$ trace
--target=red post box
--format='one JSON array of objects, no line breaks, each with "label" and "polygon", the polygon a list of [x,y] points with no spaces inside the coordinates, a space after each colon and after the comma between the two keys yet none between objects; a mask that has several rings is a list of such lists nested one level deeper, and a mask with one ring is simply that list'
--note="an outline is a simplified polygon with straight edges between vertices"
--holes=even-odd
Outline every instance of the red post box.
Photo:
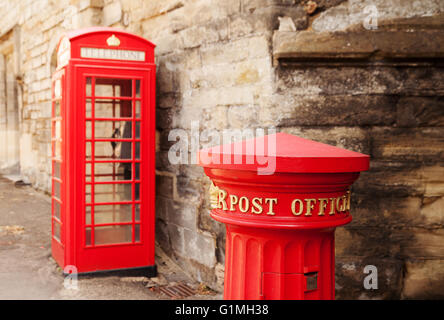
[{"label": "red post box", "polygon": [[[211,190],[212,218],[226,224],[226,253],[224,293],[224,299],[334,299],[334,232],[336,227],[349,223],[352,219],[350,212],[350,187],[362,171],[369,170],[369,156],[282,133],[267,136],[199,151],[199,163],[213,182]],[[260,171],[266,165],[268,169]]]},{"label": "red post box", "polygon": [[156,271],[154,256],[154,227],[155,197],[154,189],[155,167],[155,80],[154,45],[141,37],[117,29],[96,27],[73,32],[61,38],[57,53],[57,68],[52,79],[52,254],[60,267],[74,266],[78,273],[126,269],[145,275],[154,275]]}]

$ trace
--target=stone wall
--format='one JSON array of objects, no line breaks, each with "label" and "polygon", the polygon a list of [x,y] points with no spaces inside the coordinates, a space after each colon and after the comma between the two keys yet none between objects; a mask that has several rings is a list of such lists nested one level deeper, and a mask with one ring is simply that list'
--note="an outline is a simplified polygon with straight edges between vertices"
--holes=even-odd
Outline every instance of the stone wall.
[{"label": "stone wall", "polygon": [[[353,185],[352,223],[336,230],[336,292],[338,298],[385,298],[442,298],[444,285],[442,269],[444,265],[443,225],[444,139],[444,75],[442,66],[443,48],[439,44],[444,38],[442,4],[435,1],[390,1],[349,1],[320,13],[311,21],[307,31],[275,33],[274,44],[277,80],[273,112],[268,114],[273,122],[283,131],[371,155],[371,168]],[[379,279],[379,290],[365,290],[363,286],[365,265],[377,266]],[[378,28],[370,31],[363,28],[366,5],[376,5],[378,9]]]},{"label": "stone wall", "polygon": [[[371,170],[363,174],[354,187],[353,223],[337,231],[337,298],[405,298],[442,297],[444,253],[442,228],[444,216],[443,199],[443,76],[441,67],[435,64],[416,67],[372,64],[358,66],[309,63],[296,65],[274,60],[273,35],[277,29],[302,34],[306,32],[340,32],[366,18],[365,5],[376,4],[380,20],[435,15],[444,11],[441,1],[359,1],[239,0],[134,0],[130,1],[108,0],[22,0],[1,2],[0,49],[14,36],[13,50],[19,57],[15,76],[18,95],[17,101],[20,126],[19,149],[21,175],[40,190],[50,191],[50,120],[50,77],[55,65],[55,47],[60,36],[68,30],[95,25],[118,27],[145,37],[156,44],[157,83],[156,238],[162,248],[194,277],[218,290],[222,289],[225,242],[225,228],[209,218],[208,181],[200,167],[192,164],[173,165],[168,162],[168,150],[175,141],[167,141],[171,129],[181,129],[191,135],[192,121],[199,120],[199,129],[264,128],[275,126],[280,130],[372,155]],[[380,289],[372,291],[363,290],[363,267],[369,263],[378,267]]]}]

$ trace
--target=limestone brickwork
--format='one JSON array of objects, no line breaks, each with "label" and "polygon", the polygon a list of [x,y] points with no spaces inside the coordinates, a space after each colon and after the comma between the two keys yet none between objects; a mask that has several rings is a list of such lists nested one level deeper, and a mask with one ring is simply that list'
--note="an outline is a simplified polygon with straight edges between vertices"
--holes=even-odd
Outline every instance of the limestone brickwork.
[{"label": "limestone brickwork", "polygon": [[[338,229],[336,244],[336,289],[338,298],[442,298],[444,290],[444,158],[444,120],[442,56],[423,59],[416,55],[412,61],[400,65],[371,60],[349,62],[327,58],[325,48],[315,48],[323,59],[315,61],[308,55],[295,59],[295,52],[288,52],[287,59],[275,59],[278,32],[287,32],[286,40],[295,34],[315,41],[326,34],[333,41],[344,41],[344,34],[362,24],[373,11],[367,6],[376,5],[380,25],[389,20],[397,25],[396,19],[440,16],[444,11],[443,1],[384,0],[314,1],[296,0],[59,0],[13,0],[0,2],[0,165],[2,172],[18,172],[37,189],[50,192],[50,76],[55,67],[55,47],[61,35],[68,30],[97,25],[118,27],[140,35],[156,44],[157,83],[156,128],[157,139],[156,152],[156,239],[162,249],[193,277],[218,290],[222,289],[225,242],[224,226],[209,218],[208,180],[200,167],[193,164],[172,165],[168,160],[168,150],[175,141],[167,141],[170,129],[182,129],[191,135],[192,121],[199,120],[199,129],[234,129],[275,127],[279,130],[371,155],[371,171],[364,173],[353,188],[352,214],[355,220],[348,226]],[[365,265],[375,265],[379,272],[379,289],[366,291],[363,287]],[[362,40],[353,44],[354,51],[361,52],[366,42],[365,33]],[[297,48],[298,43],[293,43],[286,49]]]}]

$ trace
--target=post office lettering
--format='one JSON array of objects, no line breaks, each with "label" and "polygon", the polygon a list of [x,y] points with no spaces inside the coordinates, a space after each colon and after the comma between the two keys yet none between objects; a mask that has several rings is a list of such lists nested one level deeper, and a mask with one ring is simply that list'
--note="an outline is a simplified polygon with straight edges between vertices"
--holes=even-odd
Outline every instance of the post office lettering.
[{"label": "post office lettering", "polygon": [[[243,195],[229,194],[224,190],[218,189],[217,209],[244,214],[252,214],[259,215],[264,214],[272,216],[276,215],[276,212],[285,212],[285,210],[278,210],[277,208],[280,204],[278,198],[261,197],[259,196],[250,197]],[[304,217],[318,216],[333,215],[342,213],[350,210],[350,200],[351,194],[349,190],[344,194],[336,197],[328,198],[299,198],[295,197],[291,202],[288,209],[293,216],[306,216]]]}]

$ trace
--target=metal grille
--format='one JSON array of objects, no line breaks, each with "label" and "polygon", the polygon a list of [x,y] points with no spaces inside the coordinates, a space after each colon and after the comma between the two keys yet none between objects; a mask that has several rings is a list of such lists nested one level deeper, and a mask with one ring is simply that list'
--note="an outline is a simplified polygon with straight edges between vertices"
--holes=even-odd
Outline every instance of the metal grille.
[{"label": "metal grille", "polygon": [[159,287],[159,291],[173,299],[179,299],[188,297],[193,295],[197,293],[192,289],[185,284],[177,284],[175,285],[169,286]]}]

